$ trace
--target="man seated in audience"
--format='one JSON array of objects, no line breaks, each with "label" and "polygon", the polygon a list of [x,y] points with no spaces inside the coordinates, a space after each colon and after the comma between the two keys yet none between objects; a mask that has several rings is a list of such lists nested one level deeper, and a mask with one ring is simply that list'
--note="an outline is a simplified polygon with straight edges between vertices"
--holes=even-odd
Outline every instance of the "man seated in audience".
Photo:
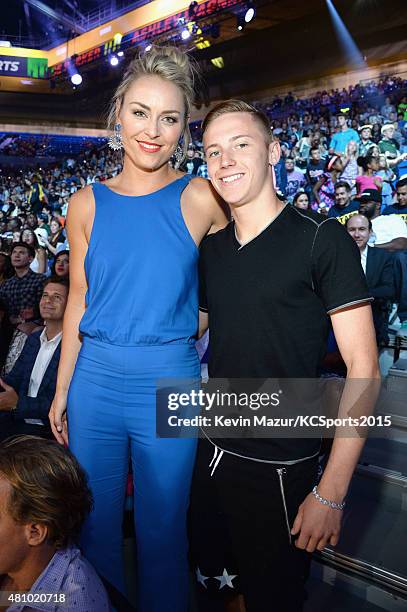
[{"label": "man seated in audience", "polygon": [[45,283],[40,303],[40,312],[46,327],[41,331],[33,332],[28,338],[21,353],[12,370],[4,380],[0,379],[0,416],[0,441],[13,434],[32,434],[52,438],[52,433],[49,425],[48,414],[55,392],[58,366],[60,355],[60,344],[62,336],[62,324],[68,296],[69,284],[67,279],[55,276],[48,279]]},{"label": "man seated in audience", "polygon": [[20,242],[13,243],[11,254],[11,263],[16,274],[0,286],[0,299],[4,304],[11,323],[26,333],[30,333],[33,322],[39,318],[39,302],[41,297],[45,279],[44,275],[33,272],[29,267],[35,257],[35,251],[30,245]]},{"label": "man seated in audience", "polygon": [[335,217],[340,223],[345,224],[350,217],[358,212],[359,203],[351,199],[351,186],[345,181],[336,182],[335,189],[335,204],[330,209],[328,213],[328,217]]},{"label": "man seated in audience", "polygon": [[380,214],[382,199],[380,192],[374,189],[365,189],[362,193],[359,199],[359,212],[372,221],[372,231],[369,243],[377,247],[385,249],[389,251],[402,251],[407,249],[407,228],[405,222],[396,214],[384,215]]},{"label": "man seated in audience", "polygon": [[385,249],[394,253],[394,274],[398,307],[398,314],[401,324],[401,330],[397,333],[403,340],[407,340],[407,259],[406,255],[407,247],[407,227],[401,216],[396,214],[380,215],[381,203],[381,195],[377,190],[369,189],[361,193],[359,212],[372,221],[372,233],[368,243],[380,248]]},{"label": "man seated in audience", "polygon": [[28,592],[34,595],[51,595],[52,599],[46,603],[25,603],[9,601],[7,612],[26,612],[38,610],[73,612],[78,611],[101,612],[111,610],[108,597],[101,581],[93,568],[82,555],[76,544],[83,524],[92,506],[92,499],[84,472],[70,451],[52,441],[32,436],[22,436],[0,443],[0,590],[5,598],[19,591]]},{"label": "man seated in audience", "polygon": [[383,249],[377,249],[367,245],[372,231],[372,222],[366,216],[359,214],[355,214],[347,219],[345,225],[348,232],[355,241],[359,249],[361,257],[361,263],[366,276],[367,283],[370,295],[374,298],[372,305],[373,318],[378,346],[384,345],[388,344],[388,319],[391,302],[396,300],[394,277],[394,267],[392,254]]},{"label": "man seated in audience", "polygon": [[397,183],[396,192],[397,202],[391,205],[387,206],[384,210],[382,214],[387,215],[395,214],[400,216],[404,221],[407,225],[407,175],[403,175]]}]

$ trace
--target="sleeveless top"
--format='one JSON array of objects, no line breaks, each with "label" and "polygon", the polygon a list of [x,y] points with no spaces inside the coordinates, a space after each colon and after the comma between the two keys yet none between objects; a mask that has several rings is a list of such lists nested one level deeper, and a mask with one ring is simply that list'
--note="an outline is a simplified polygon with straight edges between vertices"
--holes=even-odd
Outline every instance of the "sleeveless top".
[{"label": "sleeveless top", "polygon": [[85,262],[85,270],[88,286],[86,297],[86,310],[79,327],[80,334],[111,344],[131,346],[135,345],[194,344],[198,326],[198,249],[186,226],[181,210],[180,196],[192,177],[184,176],[153,193],[141,196],[131,196],[119,195],[102,183],[93,184],[95,203],[95,216]]}]

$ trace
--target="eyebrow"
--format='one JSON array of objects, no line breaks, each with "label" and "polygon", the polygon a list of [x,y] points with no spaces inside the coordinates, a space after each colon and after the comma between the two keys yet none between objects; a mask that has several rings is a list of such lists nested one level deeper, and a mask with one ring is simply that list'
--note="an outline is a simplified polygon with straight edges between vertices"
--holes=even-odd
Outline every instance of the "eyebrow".
[{"label": "eyebrow", "polygon": [[[243,135],[238,135],[230,138],[229,141],[232,142],[236,141],[237,139],[244,138],[249,138],[253,139],[253,137],[248,134],[241,134]],[[216,143],[213,144],[211,144],[206,147],[206,150],[212,147],[215,147],[220,145]]]},{"label": "eyebrow", "polygon": [[[137,101],[131,101],[130,104],[136,104],[140,106],[145,109],[150,111],[151,109],[149,106]],[[165,110],[161,112],[164,113],[172,113],[181,114],[180,111],[176,110]]]}]

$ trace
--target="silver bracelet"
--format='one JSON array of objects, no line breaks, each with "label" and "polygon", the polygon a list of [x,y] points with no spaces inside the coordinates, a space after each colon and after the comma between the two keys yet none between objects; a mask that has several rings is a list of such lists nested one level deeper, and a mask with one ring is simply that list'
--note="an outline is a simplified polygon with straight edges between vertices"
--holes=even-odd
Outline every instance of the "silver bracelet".
[{"label": "silver bracelet", "polygon": [[341,503],[338,503],[327,499],[320,496],[317,490],[317,486],[315,485],[312,491],[312,493],[317,500],[321,503],[328,506],[333,509],[339,510],[343,510],[346,504],[345,500]]}]

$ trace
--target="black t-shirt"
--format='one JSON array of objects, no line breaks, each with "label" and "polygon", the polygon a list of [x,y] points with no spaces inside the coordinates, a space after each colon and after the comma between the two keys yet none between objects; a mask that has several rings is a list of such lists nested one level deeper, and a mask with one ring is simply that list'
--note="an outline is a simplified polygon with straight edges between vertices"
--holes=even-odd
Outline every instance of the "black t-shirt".
[{"label": "black t-shirt", "polygon": [[324,161],[320,160],[319,162],[315,163],[311,161],[308,162],[306,174],[308,180],[312,186],[315,185],[324,173],[325,165]]},{"label": "black t-shirt", "polygon": [[[224,229],[207,237],[202,243],[200,251],[200,309],[209,314],[210,341],[209,374],[211,378],[316,378],[325,353],[329,326],[328,315],[345,306],[369,301],[369,296],[357,246],[341,224],[311,211],[303,211],[287,205],[268,227],[242,247],[237,240],[233,221]],[[318,451],[319,441],[314,439],[300,440],[243,439],[225,440],[219,439],[217,443],[219,447],[248,456],[272,460],[289,460],[309,456]]]}]

